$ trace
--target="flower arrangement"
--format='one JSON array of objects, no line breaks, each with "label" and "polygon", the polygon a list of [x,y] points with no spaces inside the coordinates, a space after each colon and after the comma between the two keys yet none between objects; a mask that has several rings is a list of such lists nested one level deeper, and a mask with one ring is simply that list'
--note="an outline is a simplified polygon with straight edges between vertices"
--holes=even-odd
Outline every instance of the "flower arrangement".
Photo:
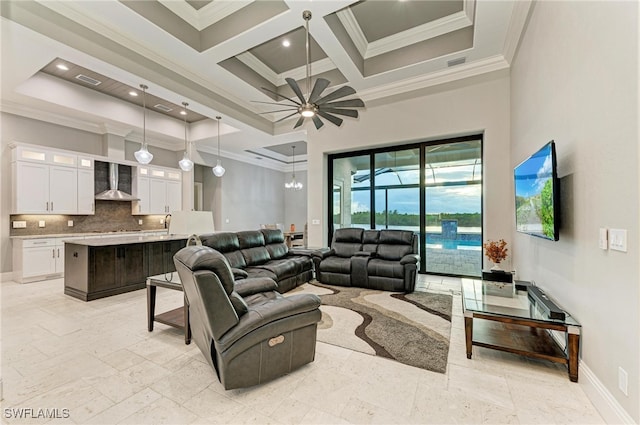
[{"label": "flower arrangement", "polygon": [[498,264],[507,257],[508,249],[506,248],[507,242],[501,238],[499,241],[494,241],[490,240],[483,244],[483,248],[485,249],[485,256],[494,263]]}]

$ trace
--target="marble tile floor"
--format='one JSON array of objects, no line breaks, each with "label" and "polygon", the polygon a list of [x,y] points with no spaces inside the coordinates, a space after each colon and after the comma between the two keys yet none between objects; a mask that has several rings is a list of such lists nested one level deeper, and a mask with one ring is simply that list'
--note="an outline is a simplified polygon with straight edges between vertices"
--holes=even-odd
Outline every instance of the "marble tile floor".
[{"label": "marble tile floor", "polygon": [[[458,423],[535,424],[597,424],[603,421],[578,384],[571,383],[563,366],[476,347],[472,360],[466,359],[459,279],[420,275],[417,289],[454,293],[454,304],[451,343],[446,375],[402,365],[393,361],[322,343],[317,344],[316,360],[291,374],[266,384],[246,389],[225,391],[195,345],[185,345],[180,331],[157,323],[153,332],[147,332],[145,289],[86,303],[64,295],[62,279],[27,284],[1,283],[1,356],[3,392],[1,419],[2,423],[141,424],[450,424]],[[181,304],[182,293],[158,288],[157,313]],[[58,418],[37,417],[39,409],[50,409]],[[21,412],[31,417],[19,419],[15,416]]]}]

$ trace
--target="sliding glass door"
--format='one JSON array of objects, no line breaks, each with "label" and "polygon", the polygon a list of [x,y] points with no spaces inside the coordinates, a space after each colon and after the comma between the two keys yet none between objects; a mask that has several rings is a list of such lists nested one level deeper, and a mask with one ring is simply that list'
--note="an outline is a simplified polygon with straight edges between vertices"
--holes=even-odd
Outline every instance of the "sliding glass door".
[{"label": "sliding glass door", "polygon": [[335,229],[346,227],[358,227],[368,229],[396,229],[411,230],[419,236],[420,271],[439,274],[477,276],[481,275],[482,205],[482,173],[481,158],[482,136],[462,138],[335,155],[329,157],[329,175],[331,180],[330,211],[332,225],[329,230],[329,241]]}]

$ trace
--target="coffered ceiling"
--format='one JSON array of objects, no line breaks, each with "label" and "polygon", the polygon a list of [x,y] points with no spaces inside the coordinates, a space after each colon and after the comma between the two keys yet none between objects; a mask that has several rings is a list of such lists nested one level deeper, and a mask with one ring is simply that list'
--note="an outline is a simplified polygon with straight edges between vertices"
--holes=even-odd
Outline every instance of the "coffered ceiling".
[{"label": "coffered ceiling", "polygon": [[[509,68],[530,7],[530,1],[444,0],[264,0],[28,1],[4,0],[0,3],[2,18],[2,110],[52,121],[57,118],[95,132],[118,127],[122,133],[139,131],[139,120],[118,116],[118,108],[87,108],[96,96],[107,96],[111,102],[132,102],[124,95],[118,96],[109,90],[124,92],[128,88],[146,84],[152,99],[176,106],[189,102],[198,150],[214,148],[215,116],[225,116],[225,155],[240,158],[266,154],[287,157],[286,149],[264,149],[270,146],[287,146],[306,139],[306,131],[318,131],[308,122],[300,131],[292,132],[296,117],[276,123],[284,113],[270,113],[280,107],[263,103],[280,100],[260,88],[264,87],[287,97],[294,96],[284,78],[296,78],[304,91],[305,63],[305,33],[302,12],[309,9],[313,16],[309,23],[312,80],[320,76],[331,81],[327,93],[345,84],[353,87],[369,107],[385,102],[386,97],[402,95],[409,98],[417,90]],[[182,117],[165,117],[176,122],[153,134],[158,145],[175,150],[183,149]],[[56,60],[64,60],[91,76],[100,75],[111,82],[98,89],[53,69]],[[357,120],[347,117],[342,125],[358,125]]]}]

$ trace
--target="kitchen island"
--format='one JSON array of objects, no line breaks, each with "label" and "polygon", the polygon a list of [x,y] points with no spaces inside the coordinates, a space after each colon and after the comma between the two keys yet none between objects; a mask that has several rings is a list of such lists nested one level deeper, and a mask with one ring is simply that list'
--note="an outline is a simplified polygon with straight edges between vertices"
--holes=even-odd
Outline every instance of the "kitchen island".
[{"label": "kitchen island", "polygon": [[65,242],[65,259],[64,294],[87,301],[145,288],[146,277],[174,271],[173,255],[186,245],[187,235],[155,235],[151,236],[136,235],[121,237],[106,237],[90,238]]}]

